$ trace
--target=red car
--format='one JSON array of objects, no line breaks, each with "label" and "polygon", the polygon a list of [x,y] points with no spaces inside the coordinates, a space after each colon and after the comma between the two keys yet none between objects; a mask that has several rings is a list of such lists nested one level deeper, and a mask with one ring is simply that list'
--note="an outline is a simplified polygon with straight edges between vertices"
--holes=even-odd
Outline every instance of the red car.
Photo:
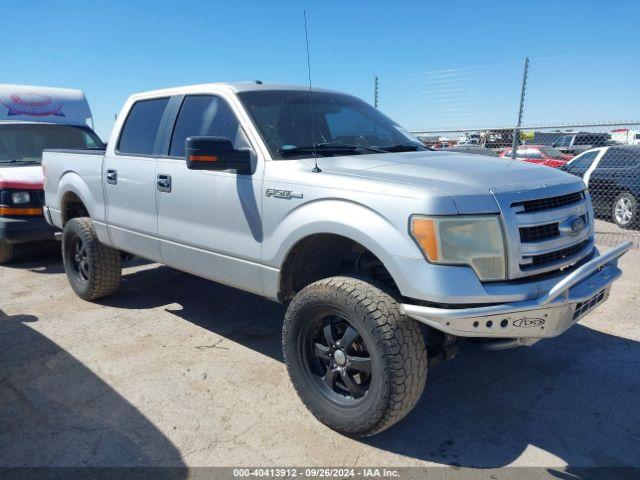
[{"label": "red car", "polygon": [[[564,165],[573,158],[571,155],[564,154],[558,150],[552,147],[541,145],[522,145],[517,148],[516,155],[516,159],[522,160],[532,163],[540,164],[556,168],[558,168]],[[500,157],[506,157],[511,158],[512,149],[508,149],[500,153]]]}]

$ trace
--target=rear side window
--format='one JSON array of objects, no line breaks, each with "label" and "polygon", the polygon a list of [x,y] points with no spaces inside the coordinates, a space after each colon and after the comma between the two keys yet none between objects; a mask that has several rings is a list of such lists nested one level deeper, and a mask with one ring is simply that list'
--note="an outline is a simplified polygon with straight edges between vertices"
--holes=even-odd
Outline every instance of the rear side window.
[{"label": "rear side window", "polygon": [[117,150],[119,154],[142,155],[152,155],[156,137],[165,108],[170,98],[158,98],[160,99],[145,100],[136,102],[132,107],[126,120],[119,139]]},{"label": "rear side window", "polygon": [[219,97],[210,95],[194,95],[185,97],[179,112],[171,139],[170,152],[170,157],[184,157],[186,138],[192,136],[212,136],[228,138],[236,149],[241,149],[249,146],[236,116],[226,101]]},{"label": "rear side window", "polygon": [[628,168],[637,166],[640,162],[640,151],[635,153],[623,150],[622,149],[610,148],[605,154],[600,162],[599,168]]}]

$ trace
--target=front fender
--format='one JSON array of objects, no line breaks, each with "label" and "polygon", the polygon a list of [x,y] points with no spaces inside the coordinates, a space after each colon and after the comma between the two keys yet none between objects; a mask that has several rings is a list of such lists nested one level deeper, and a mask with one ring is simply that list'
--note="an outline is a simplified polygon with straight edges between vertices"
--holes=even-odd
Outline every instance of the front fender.
[{"label": "front fender", "polygon": [[[345,237],[359,243],[373,253],[385,266],[402,292],[406,281],[399,265],[394,259],[399,257],[424,261],[424,257],[408,234],[408,224],[402,229],[371,209],[361,204],[345,200],[332,199],[309,202],[293,210],[279,222],[274,232],[263,240],[263,263],[279,273],[288,254],[298,242],[307,237],[317,234],[333,234]],[[272,294],[270,286],[265,285],[268,296]]]}]

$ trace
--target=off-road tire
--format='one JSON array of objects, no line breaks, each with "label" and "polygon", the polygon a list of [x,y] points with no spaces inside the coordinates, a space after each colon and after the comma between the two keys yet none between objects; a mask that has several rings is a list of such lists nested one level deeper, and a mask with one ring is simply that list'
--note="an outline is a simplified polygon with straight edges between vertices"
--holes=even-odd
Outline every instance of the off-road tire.
[{"label": "off-road tire", "polygon": [[[65,269],[71,287],[80,298],[91,301],[113,294],[118,290],[121,278],[122,262],[121,255],[119,251],[106,246],[100,243],[90,218],[86,217],[80,217],[69,220],[64,227],[62,238],[62,252]],[[83,280],[74,267],[72,258],[74,246],[78,239],[82,242],[86,250],[87,278]]]},{"label": "off-road tire", "polygon": [[13,259],[13,244],[7,242],[3,240],[0,240],[0,265],[5,264],[9,262]]},{"label": "off-road tire", "polygon": [[[640,224],[640,212],[639,210],[640,206],[637,198],[632,194],[628,192],[621,192],[615,199],[611,208],[611,213],[613,220],[617,226],[623,229],[630,229],[638,227]],[[616,214],[616,208],[619,202],[626,201],[631,213],[631,217],[627,223],[621,223]]]},{"label": "off-road tire", "polygon": [[[284,358],[294,388],[305,405],[320,422],[345,435],[357,437],[374,435],[390,427],[408,414],[419,400],[425,387],[427,372],[427,354],[423,336],[416,322],[400,313],[399,305],[393,297],[377,286],[361,278],[341,276],[325,279],[312,283],[297,294],[290,304],[285,316],[282,339]],[[335,310],[358,330],[364,342],[368,344],[372,367],[370,387],[363,399],[362,407],[348,409],[336,404],[319,394],[303,358],[304,330],[305,326],[323,307]]]}]

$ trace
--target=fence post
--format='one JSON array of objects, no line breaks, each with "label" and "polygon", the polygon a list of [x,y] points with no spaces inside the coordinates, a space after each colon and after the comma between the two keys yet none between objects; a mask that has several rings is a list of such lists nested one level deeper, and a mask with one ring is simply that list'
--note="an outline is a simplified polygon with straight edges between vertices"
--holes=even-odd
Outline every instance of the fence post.
[{"label": "fence post", "polygon": [[513,132],[512,152],[511,153],[512,158],[515,159],[516,155],[519,137],[519,131],[521,126],[526,88],[528,72],[529,59],[527,56],[525,59],[524,71],[522,81],[519,109],[517,124]]},{"label": "fence post", "polygon": [[375,76],[374,87],[374,107],[377,108],[378,108],[378,76]]}]

